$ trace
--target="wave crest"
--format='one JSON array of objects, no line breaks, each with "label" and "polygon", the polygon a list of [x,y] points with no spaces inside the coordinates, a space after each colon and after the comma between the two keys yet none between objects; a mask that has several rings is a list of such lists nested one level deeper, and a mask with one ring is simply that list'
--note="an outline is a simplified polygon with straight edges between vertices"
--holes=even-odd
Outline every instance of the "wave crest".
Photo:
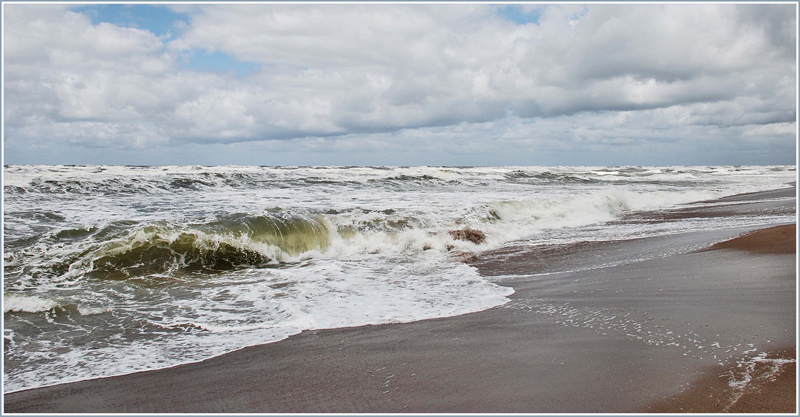
[{"label": "wave crest", "polygon": [[289,261],[304,253],[315,250],[324,251],[330,243],[329,229],[321,219],[286,216],[257,216],[235,215],[225,219],[210,223],[180,226],[165,224],[138,226],[122,237],[107,242],[84,256],[81,262],[95,277],[123,279],[128,277],[162,273],[177,270],[213,272],[250,267],[266,267]]},{"label": "wave crest", "polygon": [[13,312],[19,312],[32,313],[45,312],[60,306],[57,302],[53,300],[36,296],[13,293],[3,294],[3,309],[4,313]]}]

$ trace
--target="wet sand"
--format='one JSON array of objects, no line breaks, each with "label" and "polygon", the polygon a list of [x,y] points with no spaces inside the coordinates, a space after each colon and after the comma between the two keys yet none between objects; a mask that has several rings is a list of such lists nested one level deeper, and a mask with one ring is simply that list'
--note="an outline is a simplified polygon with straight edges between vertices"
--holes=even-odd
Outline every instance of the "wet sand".
[{"label": "wet sand", "polygon": [[725,249],[731,249],[745,251],[753,253],[772,254],[792,254],[796,253],[795,241],[796,239],[796,225],[786,225],[758,230],[730,240],[721,242],[711,246],[710,250]]},{"label": "wet sand", "polygon": [[[705,377],[692,383],[689,389],[666,400],[646,408],[644,412],[663,413],[796,413],[796,347],[765,352],[764,358],[757,358],[750,361],[741,359],[726,364],[721,369],[716,367],[706,370]],[[757,230],[732,239],[714,244],[703,251],[724,250],[735,250],[758,254],[796,254],[796,224],[791,224]],[[731,387],[731,379],[742,381],[750,380],[750,383],[737,387]]]},{"label": "wet sand", "polygon": [[[778,241],[777,236],[788,236],[786,227],[753,233],[762,243],[745,247],[708,249],[712,244],[737,237],[751,230],[708,231],[655,238],[543,248],[517,246],[482,255],[474,264],[482,274],[516,290],[507,305],[468,315],[409,323],[304,332],[280,342],[248,348],[202,362],[166,369],[16,392],[4,395],[4,412],[64,413],[69,412],[174,412],[267,413],[290,412],[427,412],[544,413],[682,411],[761,411],[778,404],[777,412],[795,412],[795,365],[791,362],[779,365],[776,380],[755,378],[741,390],[732,390],[730,383],[747,379],[736,367],[763,352],[775,357],[793,358],[796,350],[796,260],[794,239],[781,239],[781,250],[760,251],[765,242]],[[752,199],[716,207],[717,215],[772,209],[781,204],[748,202]],[[700,403],[710,395],[723,399],[703,409]],[[794,200],[781,203],[784,209],[796,210]],[[713,210],[703,210],[699,215],[712,215]]]},{"label": "wet sand", "polygon": [[[790,349],[769,352],[765,363],[758,362],[753,364],[753,368],[746,371],[753,382],[736,390],[730,386],[731,372],[740,372],[740,378],[745,371],[738,367],[723,370],[719,369],[709,369],[705,377],[692,383],[689,389],[642,411],[650,413],[720,413],[724,412],[737,413],[796,413],[796,352]],[[792,361],[782,365],[775,369],[771,361]]]}]

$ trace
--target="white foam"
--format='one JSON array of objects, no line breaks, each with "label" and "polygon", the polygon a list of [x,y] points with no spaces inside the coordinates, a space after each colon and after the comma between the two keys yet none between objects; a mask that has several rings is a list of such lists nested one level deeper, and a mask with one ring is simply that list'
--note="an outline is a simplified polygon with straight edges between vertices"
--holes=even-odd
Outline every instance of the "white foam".
[{"label": "white foam", "polygon": [[60,305],[55,301],[47,298],[31,295],[27,295],[19,293],[3,293],[3,312],[18,312],[35,313],[48,311]]},{"label": "white foam", "polygon": [[109,313],[113,311],[111,308],[105,307],[92,307],[83,305],[79,305],[78,310],[79,314],[86,316],[91,315],[95,315]]},{"label": "white foam", "polygon": [[[748,388],[756,381],[762,383],[770,381],[774,381],[781,371],[781,367],[790,363],[796,363],[796,359],[784,358],[767,358],[767,352],[762,352],[753,357],[747,357],[736,362],[738,366],[729,373],[729,386],[733,389],[732,398],[730,402],[722,412],[728,411],[745,393]],[[766,365],[766,369],[761,369],[760,373],[756,373],[756,365]]]},{"label": "white foam", "polygon": [[[479,276],[473,267],[456,263],[443,265],[435,262],[401,264],[374,262],[317,261],[301,269],[278,269],[241,271],[207,281],[203,284],[207,289],[194,298],[182,300],[180,308],[153,311],[158,320],[150,323],[165,329],[192,328],[199,330],[187,333],[167,333],[161,336],[111,344],[100,348],[70,347],[67,341],[38,340],[42,347],[31,357],[49,363],[46,368],[29,369],[6,379],[6,392],[58,382],[67,382],[103,376],[116,375],[198,361],[248,346],[277,341],[304,330],[414,321],[431,318],[459,315],[489,308],[506,303],[513,289],[492,284]],[[134,314],[141,299],[128,306],[118,304],[115,315]],[[104,309],[91,309],[86,313],[101,314]],[[67,351],[58,355],[50,354],[55,350]]]}]

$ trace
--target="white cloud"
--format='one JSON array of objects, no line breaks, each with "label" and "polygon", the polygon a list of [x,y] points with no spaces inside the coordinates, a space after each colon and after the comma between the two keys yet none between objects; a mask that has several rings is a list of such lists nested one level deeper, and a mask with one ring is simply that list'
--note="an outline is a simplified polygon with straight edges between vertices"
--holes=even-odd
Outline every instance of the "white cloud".
[{"label": "white cloud", "polygon": [[[732,99],[743,94],[774,93],[776,83],[758,76],[764,72],[794,79],[794,55],[785,53],[773,42],[794,42],[793,35],[778,39],[763,26],[743,24],[740,10],[731,5],[608,5],[547,7],[536,25],[517,26],[494,15],[490,6],[362,5],[216,5],[198,9],[180,42],[185,45],[222,51],[243,60],[267,65],[253,81],[263,85],[292,87],[291,96],[329,103],[329,118],[339,126],[350,128],[384,125],[388,128],[434,125],[442,121],[479,121],[503,116],[507,108],[524,117],[592,111],[648,108]],[[790,23],[793,14],[769,16]],[[748,92],[746,79],[756,83]]]},{"label": "white cloud", "polygon": [[[698,138],[726,140],[715,132],[724,131],[746,141],[795,121],[795,6],[706,4],[529,6],[541,13],[538,24],[517,25],[499,17],[493,5],[403,5],[265,4],[175,5],[171,9],[190,14],[179,36],[168,42],[143,29],[125,28],[106,23],[93,25],[88,17],[61,5],[5,4],[6,141],[12,150],[35,144],[136,147],[328,137],[323,144],[382,144],[429,139],[428,152],[485,153],[494,145],[512,140],[515,146],[564,151],[577,148],[634,147],[667,139],[689,143]],[[259,63],[261,68],[248,76],[181,70],[180,61],[186,53],[200,49],[220,52],[241,61]],[[316,146],[331,152],[348,152],[347,147]],[[770,135],[785,138],[785,129]]]}]

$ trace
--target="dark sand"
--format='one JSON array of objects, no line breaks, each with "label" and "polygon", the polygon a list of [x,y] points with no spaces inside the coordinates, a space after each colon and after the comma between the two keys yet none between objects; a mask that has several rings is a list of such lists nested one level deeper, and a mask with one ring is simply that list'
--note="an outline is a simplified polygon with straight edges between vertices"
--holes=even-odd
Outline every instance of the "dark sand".
[{"label": "dark sand", "polygon": [[[737,411],[795,411],[795,364],[783,364],[775,380],[755,378],[741,390],[732,390],[729,379],[744,380],[736,364],[762,352],[794,358],[796,346],[796,256],[791,253],[757,253],[734,249],[699,251],[717,243],[740,235],[748,230],[726,230],[617,242],[543,248],[518,246],[482,256],[475,264],[481,272],[516,290],[509,304],[474,314],[410,323],[304,332],[281,342],[248,348],[202,362],[167,369],[17,392],[4,395],[4,412],[192,412],[258,413],[277,412],[489,412],[554,413],[558,412]],[[736,201],[717,209],[720,216],[757,210],[796,210],[794,201],[779,204]],[[758,368],[753,375],[773,375]],[[705,209],[699,215],[712,215]]]},{"label": "dark sand", "polygon": [[[777,374],[770,364],[757,363],[751,371],[752,382],[740,390],[734,389],[730,386],[730,371],[741,371],[741,368],[732,368],[722,372],[718,370],[709,370],[706,377],[692,383],[689,389],[662,402],[649,407],[644,411],[654,413],[719,413],[723,412],[740,413],[796,413],[796,363],[792,362],[779,366]],[[795,351],[789,349],[769,352],[768,358],[796,360]]]},{"label": "dark sand", "polygon": [[765,254],[796,254],[796,225],[792,224],[758,230],[733,239],[715,244],[710,248],[711,250],[722,249],[732,249]]}]

